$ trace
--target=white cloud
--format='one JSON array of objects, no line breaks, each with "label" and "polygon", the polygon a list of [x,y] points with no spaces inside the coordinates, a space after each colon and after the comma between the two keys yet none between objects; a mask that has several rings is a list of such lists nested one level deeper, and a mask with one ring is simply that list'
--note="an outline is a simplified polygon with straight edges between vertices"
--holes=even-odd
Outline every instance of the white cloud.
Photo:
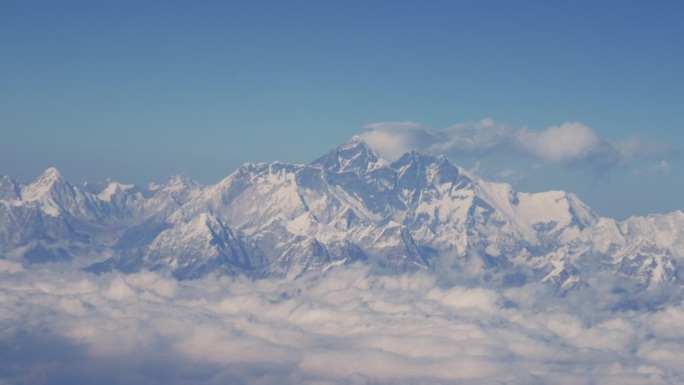
[{"label": "white cloud", "polygon": [[[673,155],[675,151],[666,145],[636,137],[618,141],[611,141],[601,137],[591,128],[579,122],[568,122],[539,131],[530,130],[526,128],[514,129],[487,118],[475,123],[460,123],[442,130],[437,130],[411,122],[394,123],[390,122],[369,124],[361,135],[368,144],[389,160],[394,160],[410,149],[415,149],[429,153],[460,157],[473,157],[477,159],[494,156],[532,160],[539,167],[558,165],[582,165],[595,170],[604,171],[620,167],[630,167],[642,161],[655,158],[663,159]],[[661,169],[666,169],[668,163],[659,163]]]},{"label": "white cloud", "polygon": [[593,153],[597,150],[601,142],[598,136],[588,127],[580,123],[574,122],[548,128],[538,133],[525,130],[516,131],[515,134],[524,149],[545,163],[564,163],[588,158]]},{"label": "white cloud", "polygon": [[366,125],[367,130],[362,136],[365,141],[385,158],[394,160],[412,149],[430,142],[427,132],[419,124],[411,122],[382,122]]},{"label": "white cloud", "polygon": [[11,261],[3,259],[0,259],[0,272],[5,273],[18,273],[24,270],[21,265],[21,264]]},{"label": "white cloud", "polygon": [[684,308],[678,299],[654,312],[647,310],[612,311],[622,299],[616,294],[600,295],[608,286],[574,291],[562,298],[552,295],[545,285],[533,284],[501,292],[483,287],[445,286],[432,275],[421,273],[390,277],[369,275],[367,267],[353,266],[291,281],[219,277],[180,282],[153,273],[94,275],[79,272],[55,273],[49,266],[0,272],[0,377],[12,383],[42,384],[81,383],[180,384],[200,383],[273,384],[507,383],[512,384],[577,384],[680,383],[684,378],[680,357],[684,357],[681,325],[684,320]]}]

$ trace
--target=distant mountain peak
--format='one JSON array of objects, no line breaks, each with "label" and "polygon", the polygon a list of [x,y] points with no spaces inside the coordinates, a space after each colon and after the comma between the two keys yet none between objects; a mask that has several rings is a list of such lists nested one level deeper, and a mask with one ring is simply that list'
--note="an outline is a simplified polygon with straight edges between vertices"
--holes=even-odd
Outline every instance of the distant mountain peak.
[{"label": "distant mountain peak", "polygon": [[97,195],[98,198],[105,201],[109,201],[115,196],[123,193],[136,187],[132,184],[128,185],[107,179],[108,185],[99,193]]},{"label": "distant mountain peak", "polygon": [[39,199],[47,194],[57,185],[61,185],[67,183],[58,169],[54,167],[50,167],[44,171],[41,175],[28,185],[22,190],[22,199],[26,201],[30,201]]},{"label": "distant mountain peak", "polygon": [[63,177],[60,171],[55,167],[50,167],[44,171],[37,179],[38,180],[56,181],[62,179],[63,179]]},{"label": "distant mountain peak", "polygon": [[320,158],[316,159],[312,164],[313,166],[325,169],[334,172],[346,172],[363,173],[368,172],[389,164],[389,162],[381,157],[359,136],[354,136],[348,141],[339,146]]},{"label": "distant mountain peak", "polygon": [[175,191],[182,190],[186,188],[196,188],[201,187],[200,183],[199,183],[193,179],[185,173],[179,173],[169,177],[165,181],[160,184],[156,183],[152,183],[148,185],[148,190],[153,191],[165,190],[170,191]]},{"label": "distant mountain peak", "polygon": [[362,137],[357,135],[354,135],[346,142],[339,146],[339,148],[347,148],[357,146],[364,146],[370,148]]},{"label": "distant mountain peak", "polygon": [[423,153],[413,149],[404,154],[395,161],[391,163],[391,167],[398,170],[412,165],[416,165],[423,168],[432,167],[447,166],[453,168],[458,168],[443,155],[435,155]]},{"label": "distant mountain peak", "polygon": [[184,186],[197,186],[200,184],[185,173],[180,173],[170,176],[164,183],[164,185],[171,186],[181,185]]}]

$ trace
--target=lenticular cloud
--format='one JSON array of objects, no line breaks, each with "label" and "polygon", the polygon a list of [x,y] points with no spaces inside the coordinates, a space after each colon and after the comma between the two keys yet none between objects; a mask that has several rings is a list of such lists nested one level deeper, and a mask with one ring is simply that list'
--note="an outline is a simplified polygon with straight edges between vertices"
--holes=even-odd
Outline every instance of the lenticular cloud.
[{"label": "lenticular cloud", "polygon": [[536,284],[500,291],[477,287],[443,285],[434,276],[420,273],[395,276],[373,276],[361,265],[341,268],[291,281],[217,277],[181,282],[152,273],[94,275],[70,272],[57,274],[48,266],[26,269],[6,261],[0,264],[0,376],[6,384],[62,384],[85,383],[118,384],[608,384],[666,384],[683,382],[684,342],[684,309],[677,300],[661,303],[660,308],[620,307],[621,295],[613,291],[603,292],[600,283],[560,298]]}]

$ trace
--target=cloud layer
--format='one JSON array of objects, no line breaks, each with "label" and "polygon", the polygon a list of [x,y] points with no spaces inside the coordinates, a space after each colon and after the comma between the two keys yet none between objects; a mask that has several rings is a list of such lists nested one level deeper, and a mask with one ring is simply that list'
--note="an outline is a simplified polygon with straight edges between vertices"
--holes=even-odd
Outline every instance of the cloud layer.
[{"label": "cloud layer", "polygon": [[372,276],[360,265],[332,270],[326,274],[290,281],[216,277],[180,282],[151,273],[96,276],[80,272],[54,273],[49,266],[30,271],[10,263],[2,264],[0,276],[0,376],[2,384],[69,384],[73,383],[132,384],[536,384],[662,384],[683,382],[684,338],[684,309],[681,304],[663,306],[656,311],[614,310],[622,298],[598,280],[595,287],[560,298],[549,293],[543,285],[532,285],[500,292],[480,287],[444,286],[425,273],[392,277]]},{"label": "cloud layer", "polygon": [[[520,158],[532,160],[538,167],[557,165],[581,165],[597,171],[605,171],[621,167],[628,167],[643,161],[655,162],[656,166],[674,154],[674,150],[665,145],[637,137],[619,141],[610,141],[601,137],[589,127],[579,122],[569,122],[540,131],[533,131],[525,128],[514,129],[488,118],[476,123],[460,123],[442,130],[436,130],[411,122],[388,122],[368,124],[362,136],[368,144],[386,158],[393,160],[412,148],[428,153],[481,158],[494,155]],[[663,167],[652,167],[651,170],[664,170]]]}]

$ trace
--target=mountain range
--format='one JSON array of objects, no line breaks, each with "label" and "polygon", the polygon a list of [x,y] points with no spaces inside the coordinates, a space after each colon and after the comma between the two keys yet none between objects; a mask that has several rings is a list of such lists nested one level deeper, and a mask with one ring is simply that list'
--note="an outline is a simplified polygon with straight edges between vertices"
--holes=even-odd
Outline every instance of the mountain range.
[{"label": "mountain range", "polygon": [[624,221],[601,217],[570,192],[554,191],[535,193],[519,192],[509,184],[484,181],[450,162],[447,158],[411,151],[392,162],[382,158],[361,139],[357,136],[308,165],[273,163],[246,164],[216,184],[205,187],[184,175],[173,176],[163,183],[143,187],[114,182],[71,184],[53,167],[26,186],[7,176],[0,178],[0,258],[31,264],[70,261],[96,274],[117,269],[125,273],[148,270],[171,274],[180,279],[192,279],[211,274],[245,275],[256,278],[280,277],[294,279],[307,272],[320,272],[353,262],[366,263],[373,272],[386,275],[426,269],[446,279],[468,280],[495,286],[517,286],[532,282],[546,282],[561,293],[580,287],[593,277],[613,277],[643,290],[682,283],[681,268],[684,251],[684,214],[681,210],[669,214],[632,217]]}]

